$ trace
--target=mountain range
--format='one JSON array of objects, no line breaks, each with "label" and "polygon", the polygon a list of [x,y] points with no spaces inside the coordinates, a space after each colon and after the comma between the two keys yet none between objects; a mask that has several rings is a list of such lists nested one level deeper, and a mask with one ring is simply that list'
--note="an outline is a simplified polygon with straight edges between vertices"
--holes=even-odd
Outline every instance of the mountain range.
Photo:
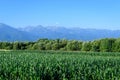
[{"label": "mountain range", "polygon": [[114,30],[98,29],[88,29],[76,28],[78,27],[74,28],[69,28],[61,27],[53,26],[49,26],[45,27],[41,25],[35,26],[30,26],[23,28],[15,28],[10,26],[3,23],[0,23],[0,41],[35,41],[41,38],[55,39],[59,39],[57,38],[61,39],[76,40],[80,40],[85,41],[94,40],[104,38],[119,38],[120,36],[120,30]]}]

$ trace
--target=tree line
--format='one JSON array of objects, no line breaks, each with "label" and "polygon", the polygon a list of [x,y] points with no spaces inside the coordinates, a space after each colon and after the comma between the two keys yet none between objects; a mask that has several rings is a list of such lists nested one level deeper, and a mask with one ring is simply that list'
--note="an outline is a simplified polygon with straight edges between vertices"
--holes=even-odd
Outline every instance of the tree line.
[{"label": "tree line", "polygon": [[101,52],[120,52],[120,38],[117,39],[113,38],[107,38],[98,40],[90,41],[83,41],[73,40],[57,39],[53,40],[47,39],[39,39],[38,41],[34,42],[0,42],[0,49],[13,50],[56,50],[71,51],[86,51]]}]

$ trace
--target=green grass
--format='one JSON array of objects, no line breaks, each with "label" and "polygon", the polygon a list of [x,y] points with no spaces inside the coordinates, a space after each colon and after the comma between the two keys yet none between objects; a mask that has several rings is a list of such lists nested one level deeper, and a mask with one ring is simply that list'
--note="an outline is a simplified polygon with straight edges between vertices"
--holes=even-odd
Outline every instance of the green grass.
[{"label": "green grass", "polygon": [[107,53],[81,52],[71,52],[63,51],[65,52],[59,51],[1,51],[0,54],[0,79],[3,80],[120,80],[120,53]]}]

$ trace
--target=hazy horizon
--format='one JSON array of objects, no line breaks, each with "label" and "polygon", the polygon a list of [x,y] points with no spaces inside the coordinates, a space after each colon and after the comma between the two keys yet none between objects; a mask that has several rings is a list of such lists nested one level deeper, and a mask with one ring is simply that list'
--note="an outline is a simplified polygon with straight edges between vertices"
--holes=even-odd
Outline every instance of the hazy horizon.
[{"label": "hazy horizon", "polygon": [[112,1],[114,0],[76,0],[58,0],[60,1],[54,0],[50,1],[46,0],[42,1],[43,0],[21,0],[17,1],[4,0],[0,1],[0,23],[4,23],[17,28],[19,27],[34,26],[40,25],[45,26],[61,26],[69,28],[74,27],[84,28],[97,29],[103,29],[116,30],[120,30],[120,14],[119,16],[120,12],[119,10],[120,8],[120,4],[119,6],[120,1],[116,0]]},{"label": "hazy horizon", "polygon": [[71,27],[62,26],[54,25],[45,26],[41,25],[30,25],[22,27],[17,27],[4,23],[0,23],[0,27],[2,25],[6,25],[10,27],[18,29],[30,28],[34,28],[37,27],[35,28],[42,26],[40,27],[49,28],[55,28],[53,29],[57,28],[61,28],[72,29],[88,29],[101,30],[114,30],[112,31],[116,30],[120,30],[120,29],[114,29],[100,28],[94,28],[80,27],[77,26]]}]

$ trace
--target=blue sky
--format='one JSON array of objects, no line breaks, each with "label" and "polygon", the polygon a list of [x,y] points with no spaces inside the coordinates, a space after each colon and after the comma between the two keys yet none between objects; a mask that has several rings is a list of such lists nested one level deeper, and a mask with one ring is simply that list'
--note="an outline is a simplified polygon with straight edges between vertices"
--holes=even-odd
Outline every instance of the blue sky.
[{"label": "blue sky", "polygon": [[0,21],[1,23],[5,23],[15,27],[23,27],[31,25],[32,26],[40,25],[47,26],[58,26],[73,27],[88,28],[107,29],[120,29],[120,0],[0,0]]}]

